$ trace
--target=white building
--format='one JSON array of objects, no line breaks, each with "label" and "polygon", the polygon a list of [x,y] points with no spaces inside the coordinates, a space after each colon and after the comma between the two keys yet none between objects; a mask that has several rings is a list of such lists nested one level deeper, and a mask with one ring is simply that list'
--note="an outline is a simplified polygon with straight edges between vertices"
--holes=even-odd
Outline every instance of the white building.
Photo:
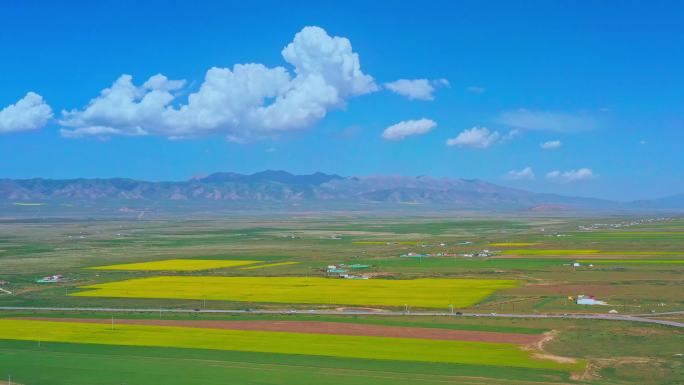
[{"label": "white building", "polygon": [[590,296],[580,295],[577,298],[576,303],[579,305],[606,305],[608,304],[604,301],[597,300],[594,296]]}]

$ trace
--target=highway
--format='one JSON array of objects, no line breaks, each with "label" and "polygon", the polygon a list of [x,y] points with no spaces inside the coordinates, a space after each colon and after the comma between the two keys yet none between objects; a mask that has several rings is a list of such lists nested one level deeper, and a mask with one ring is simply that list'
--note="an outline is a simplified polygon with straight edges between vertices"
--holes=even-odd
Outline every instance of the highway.
[{"label": "highway", "polygon": [[531,314],[511,313],[483,313],[435,312],[421,311],[417,312],[395,311],[340,310],[244,310],[236,309],[232,310],[212,309],[176,309],[154,308],[92,308],[70,307],[13,307],[0,307],[0,311],[33,311],[56,312],[73,312],[140,313],[190,313],[221,314],[279,314],[322,315],[365,315],[388,316],[430,316],[463,317],[515,318],[550,318],[573,319],[587,319],[632,322],[654,324],[680,328],[684,328],[684,323],[673,321],[649,318],[660,315],[669,315],[684,314],[684,311],[661,313],[655,313],[644,315],[596,314],[579,313],[551,314],[535,313]]}]

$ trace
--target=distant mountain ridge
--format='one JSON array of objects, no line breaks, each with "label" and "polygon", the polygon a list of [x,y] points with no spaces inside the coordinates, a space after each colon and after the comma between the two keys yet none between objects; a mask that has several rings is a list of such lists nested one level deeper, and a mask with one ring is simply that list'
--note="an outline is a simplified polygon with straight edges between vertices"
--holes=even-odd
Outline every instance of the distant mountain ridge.
[{"label": "distant mountain ridge", "polygon": [[634,202],[634,205],[641,208],[650,209],[675,209],[684,210],[684,193],[676,194],[656,199],[650,200],[641,200]]},{"label": "distant mountain ridge", "polygon": [[[434,205],[460,209],[522,209],[540,211],[572,209],[623,209],[626,205],[605,200],[536,193],[472,179],[454,179],[426,177],[388,176],[347,177],[319,172],[306,175],[297,175],[285,171],[267,170],[251,174],[243,174],[228,172],[196,177],[186,181],[153,182],[122,178],[53,180],[40,178],[30,179],[0,179],[0,202],[86,201],[91,202],[109,201],[174,202],[220,202],[253,203],[265,202],[298,204],[321,203],[370,204],[369,203]],[[660,201],[643,201],[635,203],[635,208],[667,208],[669,200]],[[672,198],[673,203],[682,202],[684,198]]]},{"label": "distant mountain ridge", "polygon": [[194,180],[205,183],[245,183],[268,182],[274,182],[288,184],[319,185],[337,179],[345,179],[337,175],[318,172],[307,175],[297,175],[281,170],[267,170],[248,175],[230,172],[222,173],[216,173],[203,177]]}]

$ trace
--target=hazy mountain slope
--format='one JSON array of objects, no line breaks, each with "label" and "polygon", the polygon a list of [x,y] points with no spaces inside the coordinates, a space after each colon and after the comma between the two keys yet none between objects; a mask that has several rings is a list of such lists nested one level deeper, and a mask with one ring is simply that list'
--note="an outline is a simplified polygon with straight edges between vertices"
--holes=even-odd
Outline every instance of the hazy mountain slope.
[{"label": "hazy mountain slope", "polygon": [[680,194],[677,194],[661,198],[650,200],[642,200],[634,202],[634,205],[641,208],[656,209],[673,209],[684,210],[684,193]]},{"label": "hazy mountain slope", "polygon": [[[82,179],[62,180],[36,179],[16,180],[6,179],[0,180],[0,201],[10,202],[59,201],[86,201],[90,202],[113,201],[171,202],[176,201],[199,202],[239,202],[328,203],[336,202],[352,204],[365,203],[413,204],[448,206],[456,208],[496,208],[558,210],[574,208],[625,208],[620,204],[604,200],[535,193],[506,187],[478,180],[396,176],[344,177],[320,173],[305,175],[296,175],[283,171],[268,170],[249,175],[234,173],[218,173],[185,181],[173,182],[152,182],[118,178],[104,179]],[[682,201],[681,197],[666,198],[660,204],[640,202],[640,207],[662,207]]]}]

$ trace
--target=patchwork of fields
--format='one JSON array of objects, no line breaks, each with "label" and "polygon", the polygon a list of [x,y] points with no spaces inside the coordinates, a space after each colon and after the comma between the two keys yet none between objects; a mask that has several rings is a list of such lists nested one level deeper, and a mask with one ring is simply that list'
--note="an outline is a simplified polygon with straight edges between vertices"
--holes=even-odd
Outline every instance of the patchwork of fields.
[{"label": "patchwork of fields", "polygon": [[[680,357],[684,334],[673,328],[615,321],[472,317],[458,317],[462,313],[603,313],[636,314],[684,311],[681,283],[684,272],[684,219],[642,224],[638,231],[618,230],[578,231],[589,219],[578,218],[470,219],[422,218],[349,218],[245,219],[226,221],[54,221],[0,222],[0,286],[0,306],[16,306],[106,308],[106,312],[47,313],[0,311],[0,376],[25,385],[222,384],[226,382],[283,385],[310,383],[339,385],[435,385],[447,383],[489,385],[589,384],[594,383],[654,385],[684,383],[684,366]],[[574,300],[578,294],[593,295],[610,305],[597,307],[577,305]],[[159,313],[115,313],[113,328],[108,308],[160,308]],[[417,317],[412,310],[427,309],[446,313],[453,305],[453,316]],[[198,309],[217,310],[250,309],[237,317],[194,311]],[[348,271],[352,279],[341,279],[325,270],[332,264]],[[62,277],[57,282],[37,283],[36,279],[56,274]],[[187,314],[161,313],[161,308],[188,310]],[[309,313],[309,309],[347,313],[332,315]],[[489,249],[492,257],[465,257]],[[261,309],[278,312],[273,315],[257,314]],[[376,315],[354,313],[361,308]],[[291,308],[307,314],[289,314]]]},{"label": "patchwork of fields", "polygon": [[73,296],[131,298],[173,298],[207,300],[218,300],[248,302],[330,304],[369,306],[405,306],[431,308],[447,308],[451,305],[458,308],[470,306],[486,298],[497,290],[515,287],[519,284],[513,280],[471,279],[362,280],[353,280],[295,277],[227,277],[161,276],[84,286],[83,289],[94,289],[70,294]]},{"label": "patchwork of fields", "polygon": [[478,385],[530,385],[567,383],[571,375],[564,371],[484,365],[449,364],[407,361],[375,360],[351,358],[199,349],[187,349],[110,345],[55,343],[43,343],[39,349],[35,342],[5,340],[0,347],[0,368],[11,368],[13,385],[17,378],[25,384],[40,385],[119,385],[123,383],[130,385],[145,385],[154,384],[177,385],[197,384],[208,385],[225,385],[228,378],[232,383],[285,385],[300,384],[352,385],[442,385],[446,383]]},{"label": "patchwork of fields", "polygon": [[464,341],[339,335],[331,336],[326,334],[273,332],[203,328],[193,328],[120,324],[115,326],[92,323],[60,322],[0,319],[0,339],[115,345],[149,346],[277,353],[371,359],[493,365],[571,371],[581,370],[585,363],[564,364],[551,360],[534,358],[532,352],[526,351],[513,344],[487,343]]}]

